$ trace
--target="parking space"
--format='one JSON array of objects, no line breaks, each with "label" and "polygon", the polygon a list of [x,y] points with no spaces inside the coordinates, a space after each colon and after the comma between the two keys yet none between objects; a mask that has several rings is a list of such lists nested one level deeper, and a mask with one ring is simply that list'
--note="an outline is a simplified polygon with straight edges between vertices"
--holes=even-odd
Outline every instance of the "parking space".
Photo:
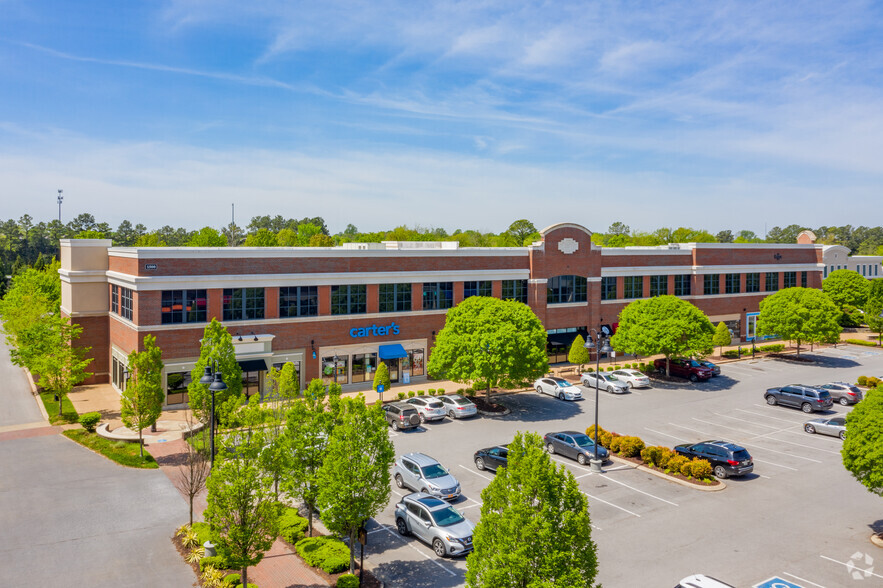
[{"label": "parking space", "polygon": [[[867,540],[879,509],[874,497],[844,472],[839,452],[842,443],[838,438],[808,434],[803,429],[804,422],[820,415],[763,403],[763,391],[772,386],[796,382],[821,383],[883,372],[883,355],[827,349],[816,365],[804,365],[772,360],[757,360],[725,365],[723,375],[705,383],[671,383],[620,395],[599,392],[600,425],[609,430],[640,436],[646,443],[668,446],[711,439],[731,441],[747,448],[755,461],[754,474],[730,480],[724,492],[707,493],[673,483],[617,462],[609,463],[601,475],[559,454],[551,458],[572,473],[587,498],[599,553],[601,583],[609,586],[666,585],[692,573],[709,573],[738,586],[752,586],[774,576],[804,587],[852,585],[845,566],[854,554],[874,548]],[[586,429],[594,420],[594,389],[583,388],[585,400],[568,402],[530,392],[506,396],[503,401],[513,412],[505,417],[437,421],[392,437],[398,453],[423,452],[439,460],[461,483],[462,495],[453,505],[475,523],[480,517],[482,491],[494,479],[493,471],[479,471],[472,462],[475,450],[509,442],[517,431],[547,432]],[[367,557],[388,586],[459,586],[464,582],[465,558],[438,559],[431,548],[413,537],[401,537],[395,529],[394,506],[407,491],[393,485],[390,505],[371,522]],[[824,416],[847,414],[852,408],[837,405]],[[862,585],[872,585],[880,578],[870,575]]]}]

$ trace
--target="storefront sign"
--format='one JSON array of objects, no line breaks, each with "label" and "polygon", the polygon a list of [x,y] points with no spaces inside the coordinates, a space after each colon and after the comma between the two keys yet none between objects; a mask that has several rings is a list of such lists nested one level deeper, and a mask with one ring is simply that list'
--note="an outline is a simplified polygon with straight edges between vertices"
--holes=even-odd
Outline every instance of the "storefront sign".
[{"label": "storefront sign", "polygon": [[388,326],[378,326],[375,324],[367,327],[351,329],[349,333],[352,338],[360,338],[374,336],[399,335],[400,331],[400,327],[393,322]]}]

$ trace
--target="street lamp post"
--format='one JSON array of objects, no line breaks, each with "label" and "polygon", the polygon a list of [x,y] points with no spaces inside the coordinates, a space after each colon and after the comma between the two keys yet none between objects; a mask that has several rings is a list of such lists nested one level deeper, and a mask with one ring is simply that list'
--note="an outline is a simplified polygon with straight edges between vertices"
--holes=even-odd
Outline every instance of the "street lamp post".
[{"label": "street lamp post", "polygon": [[61,210],[63,198],[63,190],[61,189],[57,189],[58,193],[57,200],[59,209],[58,218],[60,225],[61,223]]},{"label": "street lamp post", "polygon": [[213,360],[211,365],[207,365],[204,374],[199,381],[202,384],[208,384],[211,396],[210,433],[210,467],[213,469],[215,450],[214,438],[215,434],[215,392],[226,390],[227,386],[223,381],[222,374]]},{"label": "street lamp post", "polygon": [[596,343],[590,335],[587,335],[587,339],[584,346],[587,349],[595,349],[596,353],[595,401],[594,456],[590,461],[590,468],[592,472],[602,473],[601,461],[598,455],[598,437],[599,415],[599,384],[600,364],[600,354],[612,352],[612,348],[608,345],[609,338],[594,329],[590,329],[595,333]]}]

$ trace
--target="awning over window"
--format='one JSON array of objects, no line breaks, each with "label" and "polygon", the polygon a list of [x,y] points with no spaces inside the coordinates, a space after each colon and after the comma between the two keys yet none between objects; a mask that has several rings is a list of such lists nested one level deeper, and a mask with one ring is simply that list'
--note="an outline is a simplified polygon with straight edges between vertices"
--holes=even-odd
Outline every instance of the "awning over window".
[{"label": "awning over window", "polygon": [[265,360],[261,359],[254,359],[250,360],[245,360],[237,361],[242,371],[242,372],[246,372],[267,371],[267,366]]},{"label": "awning over window", "polygon": [[392,344],[388,345],[381,345],[379,348],[379,355],[381,360],[407,357],[407,353],[401,344]]}]

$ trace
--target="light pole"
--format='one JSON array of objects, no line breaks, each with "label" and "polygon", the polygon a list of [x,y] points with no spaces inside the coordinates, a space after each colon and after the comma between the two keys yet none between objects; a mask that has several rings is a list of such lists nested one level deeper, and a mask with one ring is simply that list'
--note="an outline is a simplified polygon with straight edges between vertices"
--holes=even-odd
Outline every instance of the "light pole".
[{"label": "light pole", "polygon": [[57,190],[58,194],[57,199],[59,209],[58,218],[60,225],[61,223],[61,210],[63,198],[63,192],[62,188]]},{"label": "light pole", "polygon": [[602,473],[601,462],[598,456],[598,437],[599,415],[599,386],[600,364],[600,354],[613,351],[608,342],[610,338],[600,333],[595,329],[590,329],[594,333],[597,340],[597,345],[591,336],[587,334],[587,339],[584,346],[587,350],[595,349],[596,353],[595,388],[595,406],[594,449],[594,456],[590,461],[590,468],[592,472]]},{"label": "light pole", "polygon": [[214,437],[215,435],[215,392],[226,390],[227,386],[223,381],[222,375],[215,362],[211,359],[211,365],[206,366],[204,374],[199,381],[202,384],[208,384],[211,395],[210,435],[210,468],[213,469],[215,453]]}]

